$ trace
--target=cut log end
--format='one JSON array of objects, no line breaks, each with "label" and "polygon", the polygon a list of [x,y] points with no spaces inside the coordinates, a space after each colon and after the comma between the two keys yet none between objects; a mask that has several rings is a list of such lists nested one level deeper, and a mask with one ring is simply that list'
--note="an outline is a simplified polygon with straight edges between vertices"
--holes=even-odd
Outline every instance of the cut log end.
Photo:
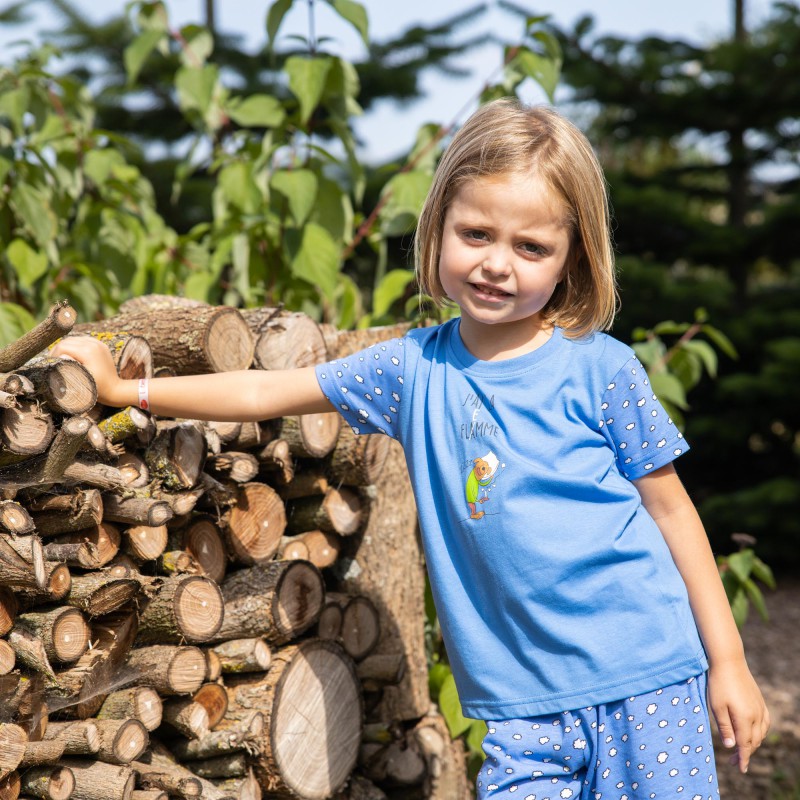
[{"label": "cut log end", "polygon": [[209,364],[213,370],[219,372],[240,370],[249,368],[252,363],[254,351],[254,340],[247,324],[239,312],[232,308],[227,309],[219,309],[208,329],[208,337],[206,345]]},{"label": "cut log end", "polygon": [[183,581],[175,594],[175,613],[187,642],[205,642],[212,638],[221,627],[223,615],[223,601],[221,592],[214,581],[199,576],[190,576]]}]

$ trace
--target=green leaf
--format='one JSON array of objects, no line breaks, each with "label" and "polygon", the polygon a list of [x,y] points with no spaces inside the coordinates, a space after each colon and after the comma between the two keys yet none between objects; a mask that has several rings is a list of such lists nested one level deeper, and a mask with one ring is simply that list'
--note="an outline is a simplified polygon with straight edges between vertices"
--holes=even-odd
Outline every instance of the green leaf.
[{"label": "green leaf", "polygon": [[108,181],[112,174],[115,167],[124,165],[125,161],[121,153],[112,149],[93,149],[88,152],[84,159],[84,172],[97,187],[103,187]]},{"label": "green leaf", "polygon": [[57,219],[50,206],[49,199],[41,192],[29,185],[21,182],[13,188],[9,199],[11,207],[20,219],[31,232],[34,238],[41,248],[46,249],[52,244],[57,232]]},{"label": "green leaf", "polygon": [[218,69],[215,65],[206,65],[201,68],[182,67],[176,74],[175,81],[180,106],[183,111],[197,110],[204,117],[210,106],[215,92],[219,76]]},{"label": "green leaf", "polygon": [[415,279],[414,271],[403,269],[392,269],[384,276],[374,293],[372,314],[376,317],[380,317],[387,313],[395,301],[403,296],[409,284]]},{"label": "green leaf", "polygon": [[696,355],[701,361],[710,377],[715,378],[717,374],[718,360],[715,350],[707,342],[700,340],[694,339],[681,344],[682,348]]},{"label": "green leaf", "polygon": [[124,49],[123,58],[127,76],[128,85],[131,86],[135,84],[142,69],[150,55],[157,47],[166,34],[162,31],[157,29],[148,29],[138,36]]},{"label": "green leaf", "polygon": [[[318,176],[318,187],[316,201],[313,208],[310,220],[318,223],[327,230],[336,241],[340,243],[351,241],[353,233],[353,224],[354,214],[349,195],[344,192],[339,184],[323,176]],[[350,326],[340,326],[346,329]]]},{"label": "green leaf", "polygon": [[0,96],[0,118],[5,117],[11,122],[15,135],[20,136],[24,130],[23,118],[25,113],[29,108],[30,98],[30,92],[27,86],[24,85],[19,88],[4,92]]},{"label": "green leaf", "polygon": [[447,678],[452,675],[450,667],[446,664],[439,662],[432,665],[429,670],[428,675],[428,679],[429,689],[432,699],[437,700],[442,686]]},{"label": "green leaf", "polygon": [[255,94],[245,98],[236,98],[230,101],[225,110],[229,117],[239,125],[246,127],[278,127],[284,120],[286,115],[282,105],[277,99],[269,95],[261,94]]},{"label": "green leaf", "polygon": [[288,201],[290,213],[295,224],[300,227],[307,219],[315,203],[318,185],[317,176],[309,170],[303,169],[296,170],[279,170],[274,173],[270,182],[271,187]]},{"label": "green leaf", "polygon": [[36,321],[26,309],[14,303],[6,302],[0,302],[0,347],[4,347],[20,338],[24,333],[36,326]]},{"label": "green leaf", "polygon": [[276,0],[270,7],[267,16],[266,25],[270,48],[274,45],[274,40],[282,22],[286,14],[292,6],[293,0]]},{"label": "green leaf", "polygon": [[727,562],[730,569],[736,576],[743,585],[750,577],[755,560],[755,556],[752,550],[748,548],[730,555]]},{"label": "green leaf", "polygon": [[745,624],[749,611],[749,605],[745,591],[740,587],[733,599],[731,603],[731,609],[736,625],[740,628]]},{"label": "green leaf", "polygon": [[385,236],[401,235],[412,230],[430,186],[432,179],[432,175],[428,173],[415,170],[398,174],[388,181],[381,194],[382,198],[386,198],[386,202],[380,213],[381,229]]},{"label": "green leaf", "polygon": [[682,348],[673,351],[667,365],[669,372],[677,377],[680,381],[686,393],[697,384],[702,377],[703,372],[703,368],[701,360],[691,352]]},{"label": "green leaf", "polygon": [[747,595],[750,601],[764,621],[768,620],[768,613],[762,592],[752,579],[748,579],[743,585]]},{"label": "green leaf", "polygon": [[[720,574],[721,580],[727,596],[729,604],[733,604],[734,599],[737,593],[740,589],[741,585],[736,575],[729,569],[721,569]],[[722,564],[724,567],[727,563],[727,558],[722,558]]]},{"label": "green leaf", "polygon": [[241,233],[234,236],[232,248],[233,283],[243,301],[246,303],[249,298],[251,286],[249,277],[250,265],[250,242],[246,233]]},{"label": "green leaf", "polygon": [[39,278],[46,274],[48,267],[48,260],[46,256],[30,247],[24,240],[16,238],[9,245],[6,250],[6,256],[13,267],[21,285],[29,290]]},{"label": "green leaf", "polygon": [[753,562],[752,573],[754,577],[766,585],[771,589],[775,589],[776,583],[771,568],[756,556]]},{"label": "green leaf", "polygon": [[671,320],[667,320],[659,323],[653,328],[653,332],[658,336],[669,335],[681,335],[690,329],[690,323],[677,323]]},{"label": "green leaf", "polygon": [[470,725],[467,733],[466,740],[467,745],[470,751],[474,753],[479,753],[483,756],[482,743],[487,733],[487,726],[485,722],[481,720],[474,720]]},{"label": "green leaf", "polygon": [[291,56],[286,60],[284,68],[289,78],[289,87],[300,103],[300,118],[301,124],[305,124],[319,103],[323,93],[328,73],[331,67],[331,57],[308,57]]},{"label": "green leaf", "polygon": [[220,172],[218,178],[219,186],[232,204],[242,212],[246,214],[256,214],[262,206],[262,197],[254,181],[252,173],[252,164],[241,161],[237,161],[225,166]]},{"label": "green leaf", "polygon": [[658,337],[641,342],[636,342],[631,346],[639,359],[648,371],[653,370],[654,365],[661,362],[666,352],[666,349],[662,341]]},{"label": "green leaf", "polygon": [[307,223],[296,236],[291,236],[292,231],[287,232],[286,241],[291,253],[291,271],[294,276],[303,279],[313,286],[318,287],[325,296],[332,298],[334,294],[340,267],[340,249],[327,231],[316,223]]},{"label": "green leaf", "polygon": [[521,47],[512,61],[512,65],[524,75],[536,81],[544,90],[552,102],[554,98],[554,93],[559,80],[561,64],[560,60],[541,55],[526,48]]},{"label": "green leaf", "polygon": [[354,327],[358,319],[362,316],[361,299],[361,291],[355,282],[345,273],[340,273],[334,300],[336,316],[333,321],[336,327],[341,330],[348,330]]},{"label": "green leaf", "polygon": [[463,716],[459,699],[454,679],[451,672],[444,680],[440,689],[439,696],[439,707],[446,722],[452,738],[456,738],[465,732],[471,724],[469,720]]},{"label": "green leaf", "polygon": [[717,329],[709,325],[703,325],[702,332],[711,339],[718,348],[732,359],[738,359],[738,354],[734,346],[728,337],[723,333]]},{"label": "green leaf", "polygon": [[664,372],[660,372],[650,376],[651,387],[653,391],[660,400],[668,402],[679,408],[684,410],[688,408],[685,391],[683,386],[678,378],[671,374]]},{"label": "green leaf", "polygon": [[199,68],[205,65],[214,48],[214,40],[212,34],[205,28],[195,25],[187,25],[180,30],[184,41],[181,51],[181,61],[184,66],[192,68]]},{"label": "green leaf", "polygon": [[340,16],[352,25],[359,33],[366,47],[369,47],[368,26],[368,18],[366,10],[362,4],[351,0],[330,0],[332,6]]}]

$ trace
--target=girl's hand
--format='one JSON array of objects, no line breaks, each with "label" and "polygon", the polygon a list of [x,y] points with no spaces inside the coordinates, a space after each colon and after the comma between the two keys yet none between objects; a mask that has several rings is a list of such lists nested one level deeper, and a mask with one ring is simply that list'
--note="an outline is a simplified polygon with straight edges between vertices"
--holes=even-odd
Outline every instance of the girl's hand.
[{"label": "girl's hand", "polygon": [[769,728],[770,722],[769,712],[764,702],[762,695],[743,658],[727,663],[711,665],[708,675],[708,687],[709,703],[717,723],[723,743],[728,748],[736,747],[736,753],[731,757],[730,764],[737,764],[742,773],[747,772],[751,755],[761,744]]},{"label": "girl's hand", "polygon": [[119,395],[123,382],[118,375],[110,352],[105,344],[89,336],[70,336],[62,339],[52,348],[51,355],[55,357],[68,356],[82,363],[92,375],[96,384],[98,395],[98,401],[106,405],[117,406],[126,404]]}]

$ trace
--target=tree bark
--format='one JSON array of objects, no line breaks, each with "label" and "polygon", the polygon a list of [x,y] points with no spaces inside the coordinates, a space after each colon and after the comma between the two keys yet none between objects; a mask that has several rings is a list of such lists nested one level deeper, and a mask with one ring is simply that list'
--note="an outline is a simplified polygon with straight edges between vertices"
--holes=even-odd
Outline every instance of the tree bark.
[{"label": "tree bark", "polygon": [[271,652],[268,644],[263,638],[252,638],[231,640],[214,646],[214,652],[219,656],[223,673],[238,674],[248,672],[264,672],[269,668],[271,661]]},{"label": "tree bark", "polygon": [[103,501],[100,493],[96,488],[87,490],[78,490],[70,494],[43,496],[32,501],[29,505],[37,531],[43,536],[54,536],[99,525],[103,518]]},{"label": "tree bark", "polygon": [[[11,456],[29,456],[44,453],[55,435],[55,429],[51,415],[34,400],[20,400],[16,408],[5,409],[0,417],[0,442]],[[0,455],[0,468],[4,460],[13,465],[15,460]]]},{"label": "tree bark", "polygon": [[71,800],[123,800],[129,800],[134,787],[134,772],[127,766],[106,764],[100,761],[94,761],[79,759],[65,759],[63,765],[71,769],[75,778],[75,788],[71,796]]},{"label": "tree bark", "polygon": [[345,536],[357,533],[366,516],[358,493],[346,487],[330,487],[323,498],[315,497],[300,498],[290,502],[287,508],[287,527],[291,533],[298,534],[313,530],[320,530]]},{"label": "tree bark", "polygon": [[131,718],[119,720],[109,719],[95,721],[100,739],[100,747],[97,754],[98,759],[110,764],[127,764],[139,758],[147,748],[149,741],[149,734],[143,724],[138,719]]},{"label": "tree bark", "polygon": [[6,373],[15,370],[70,331],[74,325],[77,317],[75,311],[65,300],[51,307],[48,317],[41,323],[16,340],[0,350],[0,373]]},{"label": "tree bark", "polygon": [[166,490],[175,491],[192,488],[196,484],[205,463],[207,445],[202,426],[197,422],[181,422],[160,426],[157,435],[145,453],[145,460],[152,477],[157,478]]},{"label": "tree bark", "polygon": [[24,629],[41,641],[48,658],[52,662],[68,663],[76,660],[87,650],[89,639],[89,628],[81,612],[77,609],[68,606],[40,611],[32,611],[18,615],[14,629]]},{"label": "tree bark", "polygon": [[97,400],[97,390],[93,377],[81,363],[77,361],[44,356],[37,358],[17,370],[19,374],[24,375],[33,383],[36,394],[45,401],[51,410],[63,414],[75,415],[84,413],[93,407]]},{"label": "tree bark", "polygon": [[313,366],[326,360],[327,354],[324,338],[318,324],[306,315],[299,312],[290,312],[274,308],[245,309],[242,314],[256,338],[254,361],[254,365],[261,369],[283,370]]},{"label": "tree bark", "polygon": [[356,436],[348,425],[343,425],[335,447],[327,462],[327,470],[337,484],[364,486],[374,484],[380,476],[389,453],[391,440],[386,436],[378,434]]},{"label": "tree bark", "polygon": [[157,692],[153,688],[142,686],[135,686],[130,688],[118,690],[108,695],[97,713],[97,720],[115,719],[116,720],[133,718],[141,722],[148,732],[156,730],[162,722],[163,704]]},{"label": "tree bark", "polygon": [[[221,723],[227,712],[228,706],[228,702],[227,695],[221,683],[214,683],[210,682],[204,684],[192,697],[193,701],[203,706],[207,712],[209,724],[209,728],[213,730]],[[213,676],[210,674],[207,676],[209,681],[213,680]]]},{"label": "tree bark", "polygon": [[44,735],[44,741],[54,741],[63,746],[65,755],[94,755],[100,750],[100,735],[95,721],[90,719],[85,721],[59,722],[50,723]]},{"label": "tree bark", "polygon": [[201,738],[209,732],[209,720],[207,711],[202,705],[190,699],[181,698],[167,701],[164,705],[163,720],[184,736],[190,739],[196,739]]},{"label": "tree bark", "polygon": [[283,417],[280,428],[280,437],[288,443],[290,451],[295,457],[314,458],[322,458],[334,450],[338,438],[341,425],[341,417],[335,412],[322,413]]},{"label": "tree bark", "polygon": [[5,778],[18,767],[23,759],[28,737],[19,725],[8,723],[0,723],[0,778]]},{"label": "tree bark", "polygon": [[114,522],[118,522],[130,525],[145,525],[156,527],[164,524],[172,518],[173,512],[168,502],[151,497],[139,496],[121,497],[115,494],[108,493],[103,496],[104,508],[104,519]]},{"label": "tree bark", "polygon": [[[109,523],[104,521],[99,524],[53,538],[53,543],[65,545],[86,543],[88,548],[86,560],[75,565],[88,569],[99,569],[109,563],[118,553],[121,539],[119,528]],[[51,557],[55,558],[55,554]]]},{"label": "tree bark", "polygon": [[205,661],[202,651],[195,647],[187,646],[155,645],[132,650],[127,665],[138,673],[140,685],[153,687],[159,694],[168,695],[191,694],[199,689],[205,677]]},{"label": "tree bark", "polygon": [[75,576],[72,580],[71,587],[66,598],[67,604],[81,610],[91,617],[97,617],[116,611],[139,593],[139,586],[136,580],[128,578],[112,578],[105,570]]}]

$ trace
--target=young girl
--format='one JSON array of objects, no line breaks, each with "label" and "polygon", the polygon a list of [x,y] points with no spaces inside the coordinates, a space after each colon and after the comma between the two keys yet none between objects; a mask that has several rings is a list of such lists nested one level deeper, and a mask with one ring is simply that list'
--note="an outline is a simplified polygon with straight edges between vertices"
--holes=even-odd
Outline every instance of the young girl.
[{"label": "young girl", "polygon": [[158,379],[143,385],[118,379],[106,346],[85,337],[66,338],[55,352],[80,359],[94,373],[101,401],[111,405],[148,404],[156,414],[219,420],[254,420],[337,409],[358,434],[385,433],[402,442],[410,471],[439,618],[465,715],[487,720],[486,759],[477,780],[479,798],[690,798],[704,800],[718,794],[705,692],[722,736],[742,772],[768,729],[768,712],[750,672],[701,522],[670,462],[689,448],[649,387],[647,375],[629,347],[599,332],[609,326],[617,303],[604,178],[589,143],[575,127],[550,109],[526,108],[507,100],[484,105],[462,128],[445,152],[421,215],[416,239],[419,286],[437,301],[457,304],[461,318],[377,345],[347,358],[291,373],[257,371]]}]

